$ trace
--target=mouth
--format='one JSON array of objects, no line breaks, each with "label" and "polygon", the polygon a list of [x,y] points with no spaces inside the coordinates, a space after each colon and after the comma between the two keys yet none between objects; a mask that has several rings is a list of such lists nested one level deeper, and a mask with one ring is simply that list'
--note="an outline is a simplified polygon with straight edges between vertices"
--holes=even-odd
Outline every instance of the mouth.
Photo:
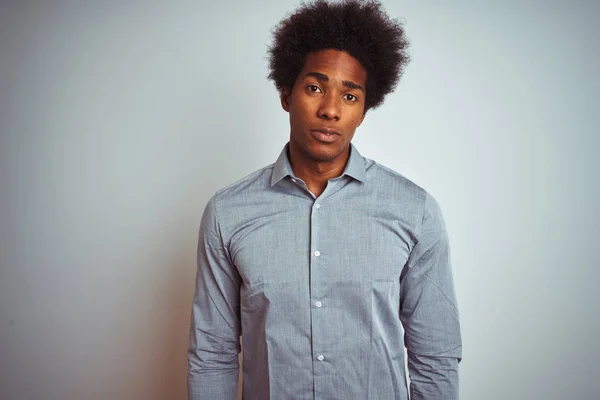
[{"label": "mouth", "polygon": [[322,143],[332,143],[336,141],[341,137],[341,133],[335,129],[329,128],[319,128],[317,129],[311,129],[311,133],[314,139]]},{"label": "mouth", "polygon": [[337,130],[332,128],[328,128],[324,127],[326,128],[321,128],[313,129],[310,131],[317,132],[329,135],[336,135],[341,136],[341,132],[340,132]]}]

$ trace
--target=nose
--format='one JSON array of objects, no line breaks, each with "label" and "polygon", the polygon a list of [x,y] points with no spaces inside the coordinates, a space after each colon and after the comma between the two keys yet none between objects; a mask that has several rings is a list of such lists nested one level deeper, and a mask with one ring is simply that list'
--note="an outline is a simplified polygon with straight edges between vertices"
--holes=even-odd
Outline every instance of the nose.
[{"label": "nose", "polygon": [[339,120],[341,117],[341,108],[339,96],[330,92],[323,97],[318,110],[318,114],[320,118],[327,120]]}]

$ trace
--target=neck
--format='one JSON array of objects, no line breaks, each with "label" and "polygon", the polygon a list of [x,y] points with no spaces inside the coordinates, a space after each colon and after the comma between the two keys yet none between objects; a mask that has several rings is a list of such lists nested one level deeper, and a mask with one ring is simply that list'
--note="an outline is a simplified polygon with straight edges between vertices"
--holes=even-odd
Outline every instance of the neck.
[{"label": "neck", "polygon": [[296,151],[291,144],[287,155],[292,169],[295,175],[304,181],[308,188],[316,197],[320,196],[325,189],[327,185],[328,180],[338,177],[342,174],[349,158],[350,150],[350,145],[338,156],[332,160],[326,161],[319,161],[309,158],[304,153]]}]

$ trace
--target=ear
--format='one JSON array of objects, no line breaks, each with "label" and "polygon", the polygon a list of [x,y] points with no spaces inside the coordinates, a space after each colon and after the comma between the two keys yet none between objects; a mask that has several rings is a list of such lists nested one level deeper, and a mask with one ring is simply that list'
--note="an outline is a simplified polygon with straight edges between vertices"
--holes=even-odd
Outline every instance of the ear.
[{"label": "ear", "polygon": [[366,116],[367,111],[364,111],[360,119],[358,124],[357,125],[358,128],[362,123],[364,120]]},{"label": "ear", "polygon": [[287,112],[289,112],[290,104],[290,100],[291,94],[288,89],[285,87],[281,90],[280,95],[280,99],[282,108]]}]

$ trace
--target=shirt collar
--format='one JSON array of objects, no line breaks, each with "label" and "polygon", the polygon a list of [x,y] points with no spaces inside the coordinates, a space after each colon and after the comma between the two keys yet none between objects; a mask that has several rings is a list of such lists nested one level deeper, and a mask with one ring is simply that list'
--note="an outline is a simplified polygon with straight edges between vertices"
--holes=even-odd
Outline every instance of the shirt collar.
[{"label": "shirt collar", "polygon": [[[350,155],[342,176],[347,175],[359,181],[364,182],[366,178],[365,160],[351,142],[350,144]],[[284,147],[274,165],[271,180],[271,187],[287,176],[295,177],[289,161],[288,155],[289,141]]]}]

